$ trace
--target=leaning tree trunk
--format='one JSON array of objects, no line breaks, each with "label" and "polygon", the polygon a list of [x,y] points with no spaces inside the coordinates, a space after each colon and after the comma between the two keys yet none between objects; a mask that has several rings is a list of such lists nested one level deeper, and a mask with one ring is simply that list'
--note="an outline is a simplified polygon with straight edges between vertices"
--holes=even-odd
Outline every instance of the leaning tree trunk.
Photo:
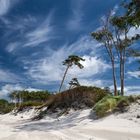
[{"label": "leaning tree trunk", "polygon": [[68,65],[65,71],[62,81],[60,85],[59,92],[60,93],[65,79],[67,73],[70,66]]}]

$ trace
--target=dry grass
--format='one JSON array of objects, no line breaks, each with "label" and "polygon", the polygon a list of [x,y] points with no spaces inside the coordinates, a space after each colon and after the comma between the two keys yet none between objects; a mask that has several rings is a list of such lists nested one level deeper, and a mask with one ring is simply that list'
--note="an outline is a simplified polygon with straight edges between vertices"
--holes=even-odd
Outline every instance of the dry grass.
[{"label": "dry grass", "polygon": [[50,98],[51,102],[49,100],[48,109],[54,110],[52,109],[61,108],[59,109],[64,108],[71,108],[69,107],[76,108],[84,108],[85,106],[89,107],[93,107],[94,104],[100,100],[105,96],[108,94],[105,90],[101,89],[102,88],[92,87],[81,86],[79,87],[62,92],[55,95]]}]

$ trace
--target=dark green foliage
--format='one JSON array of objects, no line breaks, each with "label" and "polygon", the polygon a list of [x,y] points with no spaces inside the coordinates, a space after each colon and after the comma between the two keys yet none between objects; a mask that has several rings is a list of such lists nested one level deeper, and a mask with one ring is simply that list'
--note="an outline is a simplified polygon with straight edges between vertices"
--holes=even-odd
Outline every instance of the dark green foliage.
[{"label": "dark green foliage", "polygon": [[[129,0],[131,1],[126,1],[124,4],[125,9],[126,7],[126,16],[125,16],[127,19],[127,24],[130,26],[138,28],[140,25],[140,1],[138,0]],[[136,57],[139,57],[140,55],[140,50],[136,50],[132,49],[132,52],[130,54]],[[133,41],[138,40],[140,39],[140,34],[138,34],[134,37],[132,37],[132,39]]]},{"label": "dark green foliage", "polygon": [[124,112],[126,108],[126,106],[129,106],[130,102],[128,98],[129,97],[121,96],[107,96],[105,97],[97,103],[95,105],[93,109],[95,110],[96,114],[99,118],[102,117],[104,117],[108,115],[114,111],[119,111]]},{"label": "dark green foliage", "polygon": [[126,15],[128,18],[129,19],[128,22],[130,25],[138,27],[139,25],[140,27],[140,1],[138,0],[130,0],[132,1],[128,1],[128,3],[124,3],[124,6],[126,9],[127,10]]},{"label": "dark green foliage", "polygon": [[14,104],[13,103],[9,103],[7,100],[1,99],[0,100],[0,114],[3,114],[8,113],[13,110],[14,106]]},{"label": "dark green foliage", "polygon": [[47,91],[33,91],[31,92],[27,91],[23,90],[25,91],[16,91],[12,92],[9,96],[11,99],[12,100],[17,103],[14,103],[15,106],[19,111],[27,107],[37,106],[41,106],[46,103],[46,102],[49,98],[51,94]]},{"label": "dark green foliage", "polygon": [[63,65],[69,65],[67,66],[77,65],[81,70],[83,67],[83,66],[80,62],[80,61],[84,61],[86,60],[76,55],[70,55],[63,63]]},{"label": "dark green foliage", "polygon": [[23,102],[20,107],[20,108],[24,108],[34,106],[40,106],[44,104],[44,102],[39,102],[33,101],[29,101],[27,102]]},{"label": "dark green foliage", "polygon": [[15,91],[10,94],[9,96],[13,101],[16,97],[17,103],[20,99],[21,97],[22,102],[34,101],[37,102],[43,102],[47,101],[47,100],[50,95],[51,94],[47,91],[33,91],[31,92],[27,91],[23,90],[25,91]]}]

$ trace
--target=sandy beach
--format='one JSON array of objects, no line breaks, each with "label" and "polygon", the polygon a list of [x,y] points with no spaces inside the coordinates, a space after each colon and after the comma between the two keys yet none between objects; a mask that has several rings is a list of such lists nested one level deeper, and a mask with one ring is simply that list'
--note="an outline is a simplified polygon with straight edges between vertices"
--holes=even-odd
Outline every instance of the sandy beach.
[{"label": "sandy beach", "polygon": [[[95,121],[92,117],[93,113],[91,109],[88,109],[76,111],[70,111],[70,113],[62,116],[57,119],[56,118],[52,116],[50,118],[50,116],[38,121],[30,121],[29,118],[30,118],[35,114],[34,110],[30,110],[29,112],[25,112],[21,113],[16,116],[10,114],[2,115],[0,117],[0,140],[140,140],[140,119],[133,119],[134,114],[138,113],[138,111],[132,112],[136,106],[136,105],[132,106],[127,113],[119,114],[114,114],[102,119],[96,120]],[[131,116],[133,117],[131,120]],[[129,116],[128,118],[126,117]]]}]

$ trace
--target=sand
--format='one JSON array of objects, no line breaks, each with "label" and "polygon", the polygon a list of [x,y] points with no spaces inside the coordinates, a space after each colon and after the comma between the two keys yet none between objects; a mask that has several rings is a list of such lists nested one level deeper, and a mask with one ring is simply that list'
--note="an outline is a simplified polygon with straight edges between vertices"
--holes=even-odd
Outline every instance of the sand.
[{"label": "sand", "polygon": [[140,106],[137,105],[139,104],[133,104],[130,108],[128,112],[121,114],[114,114],[109,116],[102,119],[96,120],[93,119],[94,113],[91,109],[88,109],[76,111],[71,110],[68,115],[64,115],[58,118],[57,120],[55,117],[51,116],[47,116],[43,119],[38,121],[30,121],[29,118],[31,118],[36,113],[34,109],[27,111],[21,113],[16,116],[12,115],[13,114],[0,115],[0,140],[140,140],[140,119],[136,117],[138,116],[140,112]]}]

